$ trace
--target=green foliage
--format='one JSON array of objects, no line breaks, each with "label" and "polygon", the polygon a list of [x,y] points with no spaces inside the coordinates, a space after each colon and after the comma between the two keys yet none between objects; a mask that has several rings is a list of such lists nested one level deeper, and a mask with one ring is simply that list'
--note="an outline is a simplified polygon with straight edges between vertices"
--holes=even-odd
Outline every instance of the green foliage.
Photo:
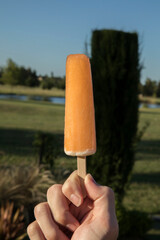
[{"label": "green foliage", "polygon": [[21,85],[34,87],[32,86],[38,86],[39,84],[38,77],[37,79],[36,72],[31,70],[30,68],[26,69],[23,67],[19,67],[15,62],[10,59],[9,59],[7,63],[7,67],[4,68],[1,75],[1,82],[5,84],[14,85]]},{"label": "green foliage", "polygon": [[144,84],[140,83],[139,84],[138,90],[139,94],[144,94],[142,95],[148,97],[152,97],[156,98],[154,97],[160,98],[160,81],[156,81],[151,79],[152,78],[147,78]]},{"label": "green foliage", "polygon": [[44,77],[41,83],[42,90],[43,89],[52,89],[54,87],[60,89],[65,89],[65,78],[58,77],[54,77],[52,74],[51,77],[47,76]]},{"label": "green foliage", "polygon": [[96,178],[96,180],[102,184],[112,186],[120,202],[124,195],[126,185],[127,185],[134,162],[134,155],[138,118],[138,87],[140,71],[138,47],[138,38],[137,33],[126,33],[121,31],[107,30],[94,30],[92,36],[92,53],[91,62],[93,78],[93,82],[95,102],[96,129],[98,150],[96,154],[88,161],[90,170]]},{"label": "green foliage", "polygon": [[58,77],[56,78],[55,79],[55,87],[57,87],[59,89],[65,89],[65,77],[62,78]]},{"label": "green foliage", "polygon": [[57,140],[52,134],[41,132],[40,131],[36,133],[35,136],[33,144],[34,148],[35,147],[38,154],[38,163],[39,165],[44,164],[50,164],[48,165],[52,168],[54,164],[54,159],[56,159],[59,153],[59,147],[57,141]]},{"label": "green foliage", "polygon": [[1,66],[0,68],[0,84],[3,84],[2,80],[1,80],[3,72],[3,68]]},{"label": "green foliage", "polygon": [[156,95],[159,99],[160,97],[160,82],[158,82],[157,85],[156,91]]},{"label": "green foliage", "polygon": [[157,85],[156,81],[153,81],[149,78],[147,78],[145,83],[143,87],[143,95],[146,96],[153,96],[155,94],[156,96],[156,91]]},{"label": "green foliage", "polygon": [[52,89],[54,87],[54,83],[53,79],[48,77],[49,76],[45,76],[42,81],[41,84],[42,89]]},{"label": "green foliage", "polygon": [[7,67],[3,69],[5,70],[3,71],[1,81],[6,84],[14,85],[18,84],[18,67],[16,63],[14,63],[10,58],[7,63]]},{"label": "green foliage", "polygon": [[140,82],[139,81],[138,88],[138,94],[142,94],[143,92],[143,84]]},{"label": "green foliage", "polygon": [[7,66],[3,68],[1,66],[0,69],[0,84],[8,84],[13,86],[18,85],[31,87],[35,87],[41,85],[41,88],[44,89],[51,89],[54,87],[60,89],[65,89],[65,77],[54,77],[53,73],[51,73],[51,76],[46,75],[42,77],[42,76],[38,78],[36,71],[31,70],[31,68],[27,68],[27,69],[22,66],[18,66],[13,60],[9,59],[7,63]]},{"label": "green foliage", "polygon": [[143,237],[147,231],[151,228],[152,222],[148,215],[146,213],[137,211],[130,211],[126,210],[123,206],[118,204],[116,214],[118,219],[119,229],[119,240],[130,239],[130,237],[133,239],[135,239],[139,237]]}]

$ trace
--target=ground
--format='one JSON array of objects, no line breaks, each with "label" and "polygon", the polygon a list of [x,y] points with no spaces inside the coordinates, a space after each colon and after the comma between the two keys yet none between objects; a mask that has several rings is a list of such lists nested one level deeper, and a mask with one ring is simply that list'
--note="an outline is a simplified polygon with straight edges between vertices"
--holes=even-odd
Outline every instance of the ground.
[{"label": "ground", "polygon": [[[67,168],[76,169],[76,159],[74,158],[65,156],[63,149],[64,110],[64,105],[58,105],[46,102],[36,102],[32,101],[26,102],[0,100],[0,107],[1,111],[0,116],[0,162],[2,163],[6,162],[15,163],[36,161],[36,155],[32,145],[35,133],[38,131],[48,132],[55,135],[61,150],[60,156],[56,161],[56,166],[62,168]],[[146,125],[146,121],[149,124],[142,138],[137,147],[136,154],[136,159],[131,180],[131,183],[124,199],[125,208],[139,210],[148,213],[153,218],[160,215],[160,206],[159,202],[160,196],[160,131],[160,109],[152,109],[142,108],[139,112],[139,131]],[[153,227],[146,236],[146,239],[151,239],[153,240],[160,239],[160,221],[155,219]]]}]

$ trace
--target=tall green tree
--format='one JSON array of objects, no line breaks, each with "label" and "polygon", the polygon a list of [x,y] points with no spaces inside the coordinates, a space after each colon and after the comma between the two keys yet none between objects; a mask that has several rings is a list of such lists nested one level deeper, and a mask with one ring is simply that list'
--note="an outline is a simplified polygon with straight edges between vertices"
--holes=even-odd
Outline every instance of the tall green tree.
[{"label": "tall green tree", "polygon": [[92,69],[95,104],[96,127],[97,141],[97,153],[88,162],[90,171],[94,174],[97,180],[102,184],[109,185],[114,189],[120,202],[124,195],[126,185],[127,185],[134,162],[134,151],[138,119],[138,88],[140,73],[138,42],[138,37],[137,33],[127,33],[122,31],[108,30],[96,30],[92,32],[91,51],[91,63]]}]

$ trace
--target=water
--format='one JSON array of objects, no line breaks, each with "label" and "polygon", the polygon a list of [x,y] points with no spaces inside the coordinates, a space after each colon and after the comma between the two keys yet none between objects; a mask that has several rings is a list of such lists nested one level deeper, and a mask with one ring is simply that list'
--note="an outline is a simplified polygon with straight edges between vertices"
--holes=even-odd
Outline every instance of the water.
[{"label": "water", "polygon": [[[149,103],[145,103],[145,108],[146,107],[151,109],[155,109],[160,108],[160,104],[155,104],[151,103],[153,104]],[[144,103],[140,103],[139,106],[139,108],[142,108],[144,104]]]},{"label": "water", "polygon": [[28,99],[28,97],[24,95],[20,95],[8,94],[0,94],[0,99],[6,99],[6,100],[11,99],[25,101],[29,100]]},{"label": "water", "polygon": [[26,101],[30,100],[41,101],[47,101],[52,103],[61,104],[65,104],[65,98],[63,97],[50,97],[34,96],[19,95],[13,94],[0,94],[0,99],[10,100],[14,99],[15,100]]},{"label": "water", "polygon": [[50,102],[60,104],[65,104],[65,98],[63,97],[50,97],[48,98]]},{"label": "water", "polygon": [[[31,100],[40,101],[46,101],[57,104],[65,104],[65,98],[63,97],[51,97],[35,96],[18,95],[14,94],[0,94],[0,99],[12,100],[12,99],[16,100],[25,101]],[[149,108],[153,109],[160,108],[160,104],[155,104],[145,103],[146,107]],[[139,108],[142,108],[144,103],[140,103],[139,106]]]}]

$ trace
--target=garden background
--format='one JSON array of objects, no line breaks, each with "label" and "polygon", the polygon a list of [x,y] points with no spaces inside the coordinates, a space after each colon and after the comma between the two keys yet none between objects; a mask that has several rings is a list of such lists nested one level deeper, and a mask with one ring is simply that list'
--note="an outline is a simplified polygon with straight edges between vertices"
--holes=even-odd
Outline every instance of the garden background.
[{"label": "garden background", "polygon": [[[62,183],[73,170],[76,169],[76,158],[65,156],[63,147],[65,88],[65,75],[55,75],[52,70],[47,74],[42,73],[38,74],[32,67],[32,60],[28,67],[19,60],[17,62],[18,51],[13,52],[9,50],[4,54],[8,59],[6,63],[0,65],[0,177],[0,239],[27,239],[26,232],[27,225],[34,219],[33,212],[34,207],[38,202],[45,201],[47,188],[55,183]],[[112,49],[108,48],[109,44],[106,40],[100,43],[101,38],[97,37],[96,44],[93,40],[93,34],[100,33],[107,31],[105,23],[102,30],[92,30],[91,37],[82,41],[83,48],[80,52],[88,55],[91,61],[96,109],[100,109],[97,104],[97,97],[113,103],[117,112],[123,113],[122,109],[117,107],[122,103],[125,107],[124,115],[128,117],[129,121],[133,120],[133,126],[138,121],[136,137],[132,143],[134,154],[133,160],[127,174],[120,176],[126,176],[123,197],[120,198],[121,204],[118,204],[119,197],[116,202],[117,214],[120,226],[120,235],[119,239],[160,239],[160,211],[159,207],[160,189],[160,136],[159,122],[160,120],[160,89],[160,82],[147,76],[144,80],[145,63],[142,58],[143,54],[142,43],[139,37],[137,51],[134,51],[136,45],[127,42],[127,47],[132,45],[132,56],[125,55],[120,49],[120,45],[116,44]],[[134,60],[134,53],[138,52],[138,63],[136,71],[138,70],[138,75],[132,80],[133,88],[128,84],[128,94],[123,90],[127,88],[122,80],[122,87],[120,81],[123,77],[124,72],[132,72],[132,68]],[[106,184],[116,189],[117,184],[112,175],[115,170],[113,165],[107,160],[107,166],[112,166],[111,174],[107,174],[109,167],[103,169],[103,176],[108,176],[107,180],[105,179]],[[117,55],[112,53],[119,51],[118,55],[123,56],[125,60],[121,59],[118,66],[118,70],[122,69],[121,78],[116,74],[118,81],[116,84],[116,78],[110,78],[115,75],[107,72],[114,73],[113,66]],[[126,114],[134,113],[129,109],[130,99],[134,99],[137,106],[137,111],[135,119]],[[111,32],[129,34],[139,36],[136,31],[129,31],[109,30]],[[98,91],[98,87],[104,85],[106,90],[110,85],[108,99],[103,88]],[[120,146],[116,138],[110,138],[112,145],[115,139],[114,146]],[[107,145],[101,143],[101,149],[107,155],[109,151],[104,150]],[[94,156],[88,164],[89,169],[94,171],[92,163]],[[104,64],[110,61],[110,66],[104,69]],[[96,73],[101,73],[101,79],[97,80]],[[94,56],[102,56],[96,63]],[[103,68],[99,64],[101,60],[104,60]],[[96,173],[96,179],[103,182]],[[118,114],[112,116],[115,121]],[[109,157],[105,159],[101,158],[101,164]],[[111,51],[111,56],[104,55]],[[101,80],[101,84],[96,86],[96,83]],[[110,108],[110,112],[115,113],[114,109]],[[119,42],[119,38],[115,37],[115,41]],[[68,50],[72,51],[69,44],[68,45]],[[73,52],[63,52],[67,55]],[[130,61],[126,65],[126,58]],[[108,125],[109,126],[108,118],[105,119]],[[126,163],[132,159],[132,153],[131,156]],[[98,139],[100,135],[97,130]],[[116,133],[112,126],[113,131],[109,131]],[[127,153],[128,149],[122,152]],[[100,115],[100,111],[95,110]]]}]

